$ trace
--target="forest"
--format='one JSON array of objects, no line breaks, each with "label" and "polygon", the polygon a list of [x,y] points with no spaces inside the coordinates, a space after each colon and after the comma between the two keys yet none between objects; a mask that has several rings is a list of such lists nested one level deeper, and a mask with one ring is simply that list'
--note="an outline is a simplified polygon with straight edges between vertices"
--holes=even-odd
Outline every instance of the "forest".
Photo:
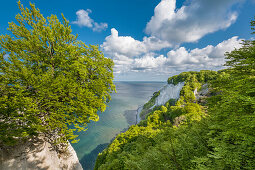
[{"label": "forest", "polygon": [[[108,147],[103,152],[99,154],[96,162],[95,169],[202,169],[254,169],[255,165],[255,87],[255,40],[243,41],[242,47],[226,54],[226,69],[218,71],[211,71],[207,70],[184,72],[178,75],[168,78],[168,83],[177,85],[180,81],[185,83],[180,93],[180,98],[176,101],[170,100],[162,106],[155,109],[148,113],[144,111],[154,104],[153,103],[159,92],[155,92],[151,100],[145,104],[142,113],[146,113],[146,117],[137,125],[133,125],[124,133],[118,135]],[[251,25],[254,31],[255,22],[252,20]]]},{"label": "forest", "polygon": [[[160,95],[160,91],[156,91],[148,102],[144,105],[140,115],[142,120],[136,125],[131,125],[127,131],[116,136],[104,151],[98,155],[95,166],[95,170],[122,169],[138,169],[142,170],[151,169],[215,169],[219,170],[240,169],[254,169],[255,165],[255,54],[255,39],[242,41],[242,47],[226,53],[225,69],[217,71],[206,70],[183,72],[168,78],[167,83],[175,85],[184,82],[179,99],[171,99],[163,105],[150,109],[154,105],[156,98]],[[111,94],[116,91],[113,80],[114,61],[110,58],[105,57],[99,46],[87,45],[78,39],[78,35],[73,35],[69,21],[63,16],[59,20],[55,14],[45,18],[34,5],[30,3],[30,9],[26,8],[18,1],[20,13],[16,15],[16,22],[10,22],[8,30],[10,34],[0,35],[0,144],[1,148],[10,148],[15,145],[42,136],[59,153],[65,150],[68,142],[74,143],[79,141],[77,132],[86,131],[87,126],[90,122],[99,120],[99,113],[104,112],[111,98]],[[255,34],[255,18],[251,23],[252,34]]]}]

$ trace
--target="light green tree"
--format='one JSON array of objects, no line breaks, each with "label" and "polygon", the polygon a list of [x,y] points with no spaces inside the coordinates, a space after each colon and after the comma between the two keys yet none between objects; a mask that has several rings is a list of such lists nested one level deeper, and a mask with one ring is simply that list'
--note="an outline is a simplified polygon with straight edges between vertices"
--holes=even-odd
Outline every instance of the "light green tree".
[{"label": "light green tree", "polygon": [[38,9],[32,3],[29,8],[24,8],[19,0],[18,5],[21,12],[16,17],[17,23],[11,22],[8,29],[11,33],[8,35],[0,35],[0,130],[0,144],[13,144],[18,140],[26,138],[30,138],[39,134],[44,134],[51,143],[62,143],[68,140],[76,142],[75,138],[78,137],[72,132],[77,131],[85,130],[86,125],[91,121],[97,121],[99,118],[97,113],[105,110],[107,102],[111,99],[110,93],[116,90],[113,81],[113,61],[107,58],[99,51],[98,46],[88,46],[83,42],[77,40],[77,36],[71,34],[72,31],[68,21],[62,14],[62,24],[55,14],[45,19]]}]

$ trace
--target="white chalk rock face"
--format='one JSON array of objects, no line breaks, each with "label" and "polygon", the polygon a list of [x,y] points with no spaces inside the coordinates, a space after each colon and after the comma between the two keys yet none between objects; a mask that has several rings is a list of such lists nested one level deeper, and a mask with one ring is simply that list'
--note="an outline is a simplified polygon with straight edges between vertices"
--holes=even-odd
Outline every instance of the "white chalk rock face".
[{"label": "white chalk rock face", "polygon": [[156,104],[152,107],[163,105],[169,100],[172,99],[178,99],[180,94],[180,92],[183,86],[184,86],[184,82],[180,83],[176,84],[178,85],[168,84],[161,89],[160,91],[160,95],[156,98],[155,103]]},{"label": "white chalk rock face", "polygon": [[137,110],[136,120],[136,124],[138,124],[141,120],[140,114],[143,109],[143,105],[141,106],[139,106]]},{"label": "white chalk rock face", "polygon": [[[155,104],[149,109],[151,110],[156,106],[160,106],[165,104],[165,103],[171,99],[178,99],[180,95],[180,92],[183,86],[184,86],[184,82],[181,82],[176,85],[170,84],[165,85],[161,90],[160,88],[160,94],[155,100]],[[141,106],[137,108],[136,124],[138,124],[141,120],[140,114],[143,109],[143,106]]]},{"label": "white chalk rock face", "polygon": [[69,142],[68,147],[64,153],[59,154],[51,147],[50,143],[46,142],[40,139],[33,143],[29,142],[7,149],[0,148],[0,169],[3,170],[82,170],[81,164],[80,164],[76,153]]}]

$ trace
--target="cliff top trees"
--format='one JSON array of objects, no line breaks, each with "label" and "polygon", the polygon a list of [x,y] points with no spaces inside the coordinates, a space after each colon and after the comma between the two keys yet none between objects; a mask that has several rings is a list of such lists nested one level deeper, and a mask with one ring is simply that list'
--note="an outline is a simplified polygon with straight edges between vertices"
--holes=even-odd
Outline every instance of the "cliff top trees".
[{"label": "cliff top trees", "polygon": [[[252,169],[255,165],[254,159],[255,145],[255,85],[255,40],[251,41],[244,41],[242,48],[233,50],[232,52],[226,53],[226,59],[228,59],[225,65],[230,67],[223,73],[217,77],[216,81],[212,82],[212,86],[219,94],[209,99],[209,107],[210,117],[208,138],[209,136],[208,144],[212,149],[209,157],[200,159],[202,168],[206,165],[207,169]],[[253,29],[254,23],[252,20],[251,25]]]},{"label": "cliff top trees", "polygon": [[[75,141],[76,136],[72,132],[76,130],[81,131],[91,121],[98,121],[97,111],[105,111],[106,104],[110,99],[110,93],[116,89],[113,83],[113,72],[112,74],[113,63],[111,59],[106,59],[96,46],[87,46],[82,42],[77,40],[77,36],[71,34],[71,28],[68,22],[62,14],[62,24],[54,14],[45,19],[38,9],[32,4],[30,4],[31,9],[25,8],[19,1],[18,4],[21,13],[16,15],[17,23],[11,22],[8,29],[12,33],[9,35],[0,35],[0,113],[0,144],[13,144],[17,139],[28,138],[43,132],[54,143],[62,143],[69,139]],[[72,126],[76,127],[74,129],[68,128]]]},{"label": "cliff top trees", "polygon": [[[168,106],[166,112],[158,110],[153,112],[140,124],[132,127],[124,133],[118,135],[115,139],[97,158],[95,169],[109,169],[117,167],[120,169],[254,169],[255,165],[254,157],[255,149],[255,69],[254,63],[255,55],[255,40],[251,41],[244,41],[243,47],[226,54],[228,60],[226,64],[230,68],[217,72],[210,71],[190,72],[185,72],[169,78],[167,82],[175,84],[185,81],[185,84],[180,95],[180,99],[176,102],[176,106]],[[203,113],[203,109],[198,103],[188,100],[193,93],[194,89],[200,87],[199,83],[203,84],[207,83],[210,88],[207,95],[209,99],[207,112]],[[166,120],[171,120],[178,128],[172,126]],[[254,28],[255,21],[250,22]],[[149,136],[152,132],[157,135]],[[213,93],[212,88],[217,93]]]}]

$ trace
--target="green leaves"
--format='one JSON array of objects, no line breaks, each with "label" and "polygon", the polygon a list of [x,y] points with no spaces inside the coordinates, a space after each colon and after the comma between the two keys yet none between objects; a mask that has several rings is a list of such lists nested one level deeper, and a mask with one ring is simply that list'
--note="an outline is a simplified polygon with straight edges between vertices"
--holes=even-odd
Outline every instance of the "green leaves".
[{"label": "green leaves", "polygon": [[[108,147],[100,154],[98,156],[95,169],[113,169],[117,167],[120,169],[188,169],[195,168],[196,163],[192,161],[197,157],[207,154],[206,134],[209,130],[204,130],[205,125],[200,124],[196,125],[202,119],[205,114],[202,106],[196,103],[192,103],[196,100],[193,92],[195,88],[200,88],[201,85],[198,79],[203,79],[203,81],[212,73],[214,78],[216,73],[208,71],[204,71],[200,72],[188,72],[172,78],[176,81],[175,78],[186,82],[182,90],[180,99],[178,101],[174,100],[167,102],[165,106],[159,106],[148,114],[147,115],[145,120],[135,126],[131,126],[125,133],[118,135]],[[159,92],[156,92],[148,103],[144,105],[144,109],[149,109],[153,104],[155,99]]]},{"label": "green leaves", "polygon": [[[107,103],[110,99],[110,93],[116,90],[113,81],[113,63],[111,59],[105,58],[103,54],[99,51],[98,46],[91,45],[87,46],[84,42],[77,41],[77,37],[71,34],[72,31],[68,21],[62,16],[62,22],[54,15],[49,16],[46,20],[37,8],[32,4],[30,4],[30,9],[24,7],[19,1],[18,3],[21,13],[16,16],[17,23],[11,22],[8,29],[14,37],[7,35],[1,35],[0,40],[1,49],[0,54],[1,58],[0,73],[1,86],[0,91],[1,122],[0,127],[2,130],[0,143],[8,144],[8,140],[12,138],[19,139],[26,137],[31,137],[39,133],[43,133],[47,136],[55,135],[57,141],[61,143],[69,139],[74,141],[77,136],[72,133],[77,129],[79,131],[87,129],[83,128],[91,121],[97,121],[99,118],[97,114],[98,111],[104,111]],[[68,128],[74,123],[75,129]],[[9,56],[7,60],[4,57],[7,53]]]},{"label": "green leaves", "polygon": [[[147,115],[146,120],[141,121],[141,123],[128,129],[128,131],[117,136],[113,142],[98,156],[95,169],[114,169],[116,166],[119,169],[254,169],[255,165],[255,100],[255,70],[254,61],[255,57],[254,45],[254,41],[245,41],[242,48],[226,54],[228,60],[225,66],[230,66],[230,68],[216,72],[203,70],[199,72],[185,72],[169,78],[168,83],[177,84],[180,82],[186,82],[180,93],[180,98],[176,101],[174,106],[168,103],[164,106],[158,107]],[[210,97],[206,102],[201,103],[196,98],[194,92],[204,88],[209,88],[204,97]],[[153,97],[144,107],[149,108],[153,103]],[[156,134],[149,137],[147,135],[154,132]]]},{"label": "green leaves", "polygon": [[254,127],[255,113],[255,97],[254,92],[255,76],[254,67],[255,69],[254,60],[255,53],[254,46],[254,41],[243,41],[243,47],[226,54],[228,60],[225,65],[230,67],[220,74],[216,80],[211,82],[211,86],[214,90],[216,96],[210,98],[209,101],[210,120],[208,124],[209,129],[208,138],[209,136],[208,144],[212,149],[207,156],[207,160],[204,162],[209,168],[236,169],[251,169],[255,166],[254,161],[254,151],[255,131]]}]

